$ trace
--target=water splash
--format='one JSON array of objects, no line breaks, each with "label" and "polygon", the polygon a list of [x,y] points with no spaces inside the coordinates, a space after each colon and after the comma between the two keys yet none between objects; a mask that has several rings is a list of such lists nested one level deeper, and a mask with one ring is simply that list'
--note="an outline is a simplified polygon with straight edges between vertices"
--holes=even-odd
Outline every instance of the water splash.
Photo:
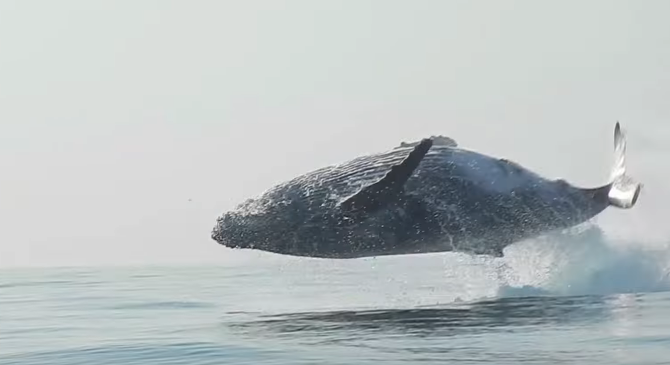
[{"label": "water splash", "polygon": [[498,260],[497,267],[500,283],[496,297],[547,295],[602,295],[626,293],[670,291],[670,248],[667,244],[653,246],[607,237],[598,226],[590,225],[566,232],[527,242],[511,247],[504,258]]}]

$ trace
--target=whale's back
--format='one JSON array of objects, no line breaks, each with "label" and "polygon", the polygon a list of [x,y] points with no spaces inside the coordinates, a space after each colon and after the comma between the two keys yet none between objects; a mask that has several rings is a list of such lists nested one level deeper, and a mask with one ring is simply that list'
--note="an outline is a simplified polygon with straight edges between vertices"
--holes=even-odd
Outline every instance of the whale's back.
[{"label": "whale's back", "polygon": [[[259,195],[256,199],[252,199],[242,204],[238,208],[239,214],[247,212],[256,214],[281,207],[292,205],[296,208],[304,209],[305,213],[318,214],[333,208],[346,199],[357,193],[363,188],[379,181],[390,171],[392,167],[402,162],[412,150],[412,146],[401,146],[389,151],[358,157],[340,164],[328,166],[299,176],[288,181],[281,183]],[[410,179],[412,183],[407,185],[415,192],[421,188],[421,181],[430,174],[436,175],[431,180],[447,178],[450,171],[454,171],[454,166],[449,160],[456,149],[446,146],[434,146],[426,155]]]}]

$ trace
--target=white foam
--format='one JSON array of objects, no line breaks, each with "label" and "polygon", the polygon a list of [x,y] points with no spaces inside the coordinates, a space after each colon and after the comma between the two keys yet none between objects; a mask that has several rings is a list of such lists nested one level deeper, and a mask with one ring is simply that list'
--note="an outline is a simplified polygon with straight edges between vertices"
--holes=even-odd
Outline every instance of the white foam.
[{"label": "white foam", "polygon": [[608,237],[596,226],[590,226],[583,230],[563,233],[544,238],[523,243],[510,247],[501,261],[498,269],[501,279],[496,295],[501,297],[535,295],[600,295],[642,292],[670,291],[670,246],[666,244],[651,245]]}]

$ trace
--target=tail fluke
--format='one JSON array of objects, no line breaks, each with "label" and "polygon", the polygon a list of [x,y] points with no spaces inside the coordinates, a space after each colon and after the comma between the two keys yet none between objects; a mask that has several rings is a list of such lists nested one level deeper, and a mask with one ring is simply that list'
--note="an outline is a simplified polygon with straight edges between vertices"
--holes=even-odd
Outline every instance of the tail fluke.
[{"label": "tail fluke", "polygon": [[615,126],[614,135],[614,163],[610,177],[610,182],[611,186],[608,194],[608,198],[611,205],[619,208],[626,209],[632,208],[636,203],[640,193],[642,185],[626,174],[625,153],[626,155],[626,139],[625,135],[622,131],[618,121]]}]

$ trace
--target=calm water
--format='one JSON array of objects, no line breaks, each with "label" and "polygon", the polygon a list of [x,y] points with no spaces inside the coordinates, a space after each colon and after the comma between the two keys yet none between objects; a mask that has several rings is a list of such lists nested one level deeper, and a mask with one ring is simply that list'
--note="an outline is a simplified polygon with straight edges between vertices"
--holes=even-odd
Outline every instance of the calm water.
[{"label": "calm water", "polygon": [[342,261],[293,259],[259,254],[253,264],[198,267],[158,267],[15,269],[0,271],[0,364],[340,364],[396,363],[591,364],[670,364],[670,281],[667,275],[670,258],[667,249],[648,251],[606,241],[595,231],[518,246],[505,259],[488,259],[449,254]]}]

